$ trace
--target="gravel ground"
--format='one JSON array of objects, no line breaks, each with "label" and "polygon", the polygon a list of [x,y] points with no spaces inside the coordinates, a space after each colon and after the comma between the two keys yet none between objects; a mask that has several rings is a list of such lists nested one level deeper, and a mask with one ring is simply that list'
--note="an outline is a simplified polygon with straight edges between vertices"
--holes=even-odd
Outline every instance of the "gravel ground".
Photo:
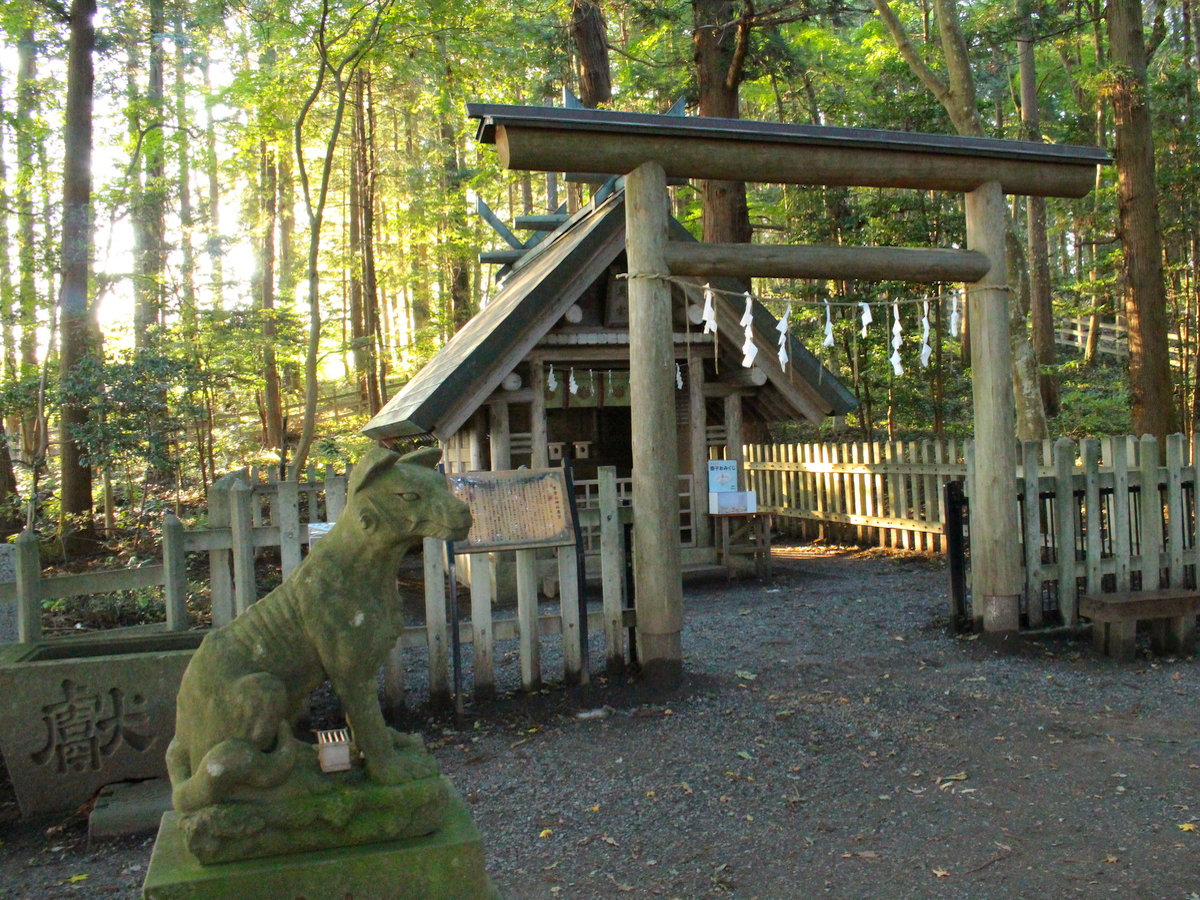
[{"label": "gravel ground", "polygon": [[[483,835],[491,874],[506,898],[728,897],[747,898],[1056,898],[1077,895],[1200,900],[1200,714],[1200,671],[1194,661],[1144,657],[1133,665],[1114,665],[1070,637],[1013,640],[998,647],[946,633],[947,575],[940,560],[806,546],[776,547],[774,578],[686,586],[685,683],[674,692],[654,694],[634,681],[597,677],[589,696],[555,687],[530,697],[513,693],[486,707],[469,706],[462,728],[427,713],[416,676],[411,721],[403,724],[423,731],[446,773],[467,799]],[[88,850],[82,821],[20,822],[8,786],[0,786],[0,898],[138,897],[152,842],[143,837]],[[499,672],[502,687],[517,677],[512,659]]]}]

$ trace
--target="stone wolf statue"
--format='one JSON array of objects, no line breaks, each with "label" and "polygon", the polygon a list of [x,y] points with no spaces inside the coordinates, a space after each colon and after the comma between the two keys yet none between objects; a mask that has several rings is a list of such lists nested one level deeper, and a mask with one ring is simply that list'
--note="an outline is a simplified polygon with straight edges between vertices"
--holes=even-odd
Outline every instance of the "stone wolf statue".
[{"label": "stone wolf statue", "polygon": [[392,785],[436,774],[436,767],[417,738],[396,733],[385,724],[377,696],[377,672],[402,630],[403,620],[395,579],[402,557],[425,536],[448,540],[464,540],[472,523],[468,506],[450,493],[444,476],[432,469],[441,453],[434,447],[403,456],[378,447],[364,455],[352,472],[344,515],[285,582],[230,623],[208,634],[187,667],[178,693],[176,730],[166,754],[174,808],[186,814],[214,804],[291,796],[311,791],[312,766],[297,764],[301,753],[316,754],[292,732],[310,693],[328,677],[341,700],[371,782]]}]

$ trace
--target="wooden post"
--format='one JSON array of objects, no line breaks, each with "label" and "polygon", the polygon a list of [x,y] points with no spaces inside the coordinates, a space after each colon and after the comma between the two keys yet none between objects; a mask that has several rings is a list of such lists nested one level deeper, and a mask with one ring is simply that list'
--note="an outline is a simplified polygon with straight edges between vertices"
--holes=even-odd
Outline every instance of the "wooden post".
[{"label": "wooden post", "polygon": [[712,532],[708,514],[707,466],[708,458],[706,400],[704,394],[704,368],[702,360],[697,355],[692,358],[688,367],[689,432],[690,454],[694,479],[693,502],[693,518],[696,547],[712,547]]},{"label": "wooden post", "polygon": [[279,531],[281,570],[281,575],[284,580],[298,567],[301,561],[301,548],[299,510],[299,485],[297,481],[284,480],[276,483],[276,501],[273,511]]},{"label": "wooden post", "polygon": [[180,520],[173,514],[167,514],[163,520],[162,537],[166,623],[168,630],[175,631],[187,630],[189,626],[187,599],[186,555],[184,547],[184,529]]},{"label": "wooden post", "polygon": [[489,424],[490,466],[492,471],[503,471],[511,469],[511,432],[509,406],[507,400],[495,400],[489,404]]},{"label": "wooden post", "polygon": [[[233,582],[230,544],[226,548],[209,550],[209,567],[212,626],[217,627],[227,624],[234,616]],[[210,488],[208,504],[209,512],[209,527],[213,529],[224,529],[228,534],[230,527],[230,489],[240,479],[237,473],[229,473],[218,479]]]},{"label": "wooden post", "polygon": [[740,394],[732,393],[725,398],[724,405],[726,436],[726,459],[737,462],[738,490],[745,490],[746,486],[744,466],[744,443],[742,398]]},{"label": "wooden post", "polygon": [[[605,638],[607,671],[611,677],[623,674],[625,667],[623,619],[624,597],[624,556],[622,550],[622,531],[616,481],[616,469],[612,466],[601,466],[598,470],[598,488],[600,516],[600,547],[603,615]],[[702,530],[707,534],[708,528],[706,522]],[[697,498],[703,492],[696,490]]]},{"label": "wooden post", "polygon": [[425,611],[428,660],[430,703],[436,707],[449,706],[451,694],[449,671],[448,621],[445,576],[443,562],[444,542],[427,536],[423,541],[423,569],[425,589]]},{"label": "wooden post", "polygon": [[538,601],[537,553],[535,549],[516,549],[517,610],[519,637],[519,648],[522,684],[523,689],[529,692],[539,691],[542,685],[540,658],[540,627]]},{"label": "wooden post", "polygon": [[344,475],[332,473],[327,476],[325,483],[326,505],[326,521],[331,523],[336,522],[345,508],[347,500],[348,473]]},{"label": "wooden post", "polygon": [[634,560],[639,655],[646,680],[661,686],[676,684],[682,677],[681,633],[683,617],[681,555],[679,536],[677,432],[674,401],[674,353],[670,289],[661,276],[668,274],[663,252],[668,236],[669,211],[664,171],[658,163],[644,163],[626,176],[626,237],[629,283],[630,383],[632,431],[632,474],[635,515]]},{"label": "wooden post", "polygon": [[27,529],[21,532],[16,541],[16,550],[14,558],[18,605],[17,609],[18,639],[20,643],[33,643],[42,639],[40,586],[41,588],[40,560],[37,536]]},{"label": "wooden post", "polygon": [[1056,528],[1055,545],[1057,549],[1059,609],[1065,625],[1072,626],[1078,624],[1078,604],[1075,514],[1076,508],[1073,486],[1074,459],[1076,450],[1074,442],[1070,438],[1060,437],[1054,446],[1054,466],[1056,487],[1055,508]]},{"label": "wooden post", "polygon": [[1043,623],[1042,594],[1043,575],[1039,457],[1040,443],[1035,441],[1025,441],[1022,446],[1022,462],[1024,513],[1024,527],[1023,540],[1025,571],[1025,589],[1028,600],[1028,622],[1031,628],[1041,627]]},{"label": "wooden post", "polygon": [[965,195],[968,246],[990,258],[992,267],[981,280],[967,286],[972,357],[972,386],[975,425],[974,434],[975,480],[970,500],[973,608],[976,619],[986,632],[1018,631],[1021,576],[1017,544],[1018,522],[1015,489],[1015,411],[1012,381],[1013,362],[1010,344],[1009,297],[1005,246],[1006,214],[1005,199],[999,181],[990,181]]},{"label": "wooden post", "polygon": [[588,683],[588,668],[585,657],[586,648],[581,647],[581,621],[579,576],[576,551],[573,545],[558,547],[556,552],[559,583],[559,603],[562,628],[562,649],[565,684],[572,685]]},{"label": "wooden post", "polygon": [[1102,551],[1101,531],[1103,518],[1101,510],[1099,469],[1100,447],[1099,441],[1093,438],[1085,438],[1080,445],[1080,453],[1085,476],[1086,546],[1086,567],[1087,575],[1086,590],[1088,594],[1099,594],[1102,586],[1102,569],[1101,565]]},{"label": "wooden post", "polygon": [[230,492],[231,504],[231,525],[234,585],[234,616],[239,615],[257,600],[255,577],[255,566],[252,509],[252,487],[239,479]]},{"label": "wooden post", "polygon": [[474,678],[474,694],[477,699],[489,699],[495,696],[494,658],[492,617],[493,573],[489,554],[474,554],[471,558],[470,572],[471,620]]},{"label": "wooden post", "polygon": [[1162,510],[1158,479],[1159,451],[1157,438],[1145,434],[1139,442],[1141,546],[1140,550],[1142,590],[1158,590],[1160,586],[1162,539]]},{"label": "wooden post", "polygon": [[483,445],[486,429],[482,411],[478,411],[472,418],[468,428],[467,436],[468,452],[468,471],[481,471],[485,469],[484,460]]},{"label": "wooden post", "polygon": [[531,450],[531,467],[536,469],[549,467],[548,448],[547,443],[548,439],[546,415],[545,374],[540,361],[534,361],[530,367],[530,385],[532,393],[532,399],[530,412]]}]

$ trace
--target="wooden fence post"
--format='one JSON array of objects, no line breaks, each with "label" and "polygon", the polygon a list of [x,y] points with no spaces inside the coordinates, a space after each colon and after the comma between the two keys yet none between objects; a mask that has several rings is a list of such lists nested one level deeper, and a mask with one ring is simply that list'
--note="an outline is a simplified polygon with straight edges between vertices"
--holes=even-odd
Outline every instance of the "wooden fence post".
[{"label": "wooden fence post", "polygon": [[1078,620],[1078,602],[1075,512],[1073,477],[1076,447],[1071,438],[1061,437],[1055,442],[1053,450],[1056,488],[1055,499],[1056,527],[1055,544],[1057,551],[1059,609],[1065,625],[1074,626]]},{"label": "wooden fence post", "polygon": [[[587,648],[581,648],[581,621],[578,559],[574,545],[559,546],[556,551],[559,582],[559,601],[562,626],[562,647],[565,683],[569,685],[587,683],[587,668],[584,663],[583,654]],[[668,541],[678,547],[678,540]]]},{"label": "wooden fence post", "polygon": [[479,553],[472,555],[470,569],[471,623],[475,697],[479,699],[489,699],[495,696],[492,606],[494,587],[494,566],[491,554]]},{"label": "wooden fence post", "polygon": [[1113,511],[1110,523],[1114,561],[1116,565],[1115,576],[1115,591],[1122,592],[1130,590],[1131,582],[1131,520],[1128,459],[1128,443],[1122,436],[1109,441],[1110,463],[1113,469]]},{"label": "wooden fence post", "polygon": [[1184,547],[1185,509],[1183,499],[1183,472],[1186,455],[1186,446],[1183,434],[1176,433],[1168,436],[1166,448],[1167,482],[1167,505],[1169,586],[1173,588],[1182,588],[1184,584]]},{"label": "wooden fence post", "polygon": [[1139,442],[1141,544],[1140,551],[1142,579],[1141,590],[1158,590],[1160,585],[1162,538],[1162,510],[1158,479],[1159,451],[1157,438],[1146,434]]},{"label": "wooden fence post", "polygon": [[540,630],[538,600],[537,553],[536,549],[519,549],[515,551],[516,563],[518,637],[522,684],[523,689],[530,692],[540,690],[542,683],[540,661]]},{"label": "wooden fence post", "polygon": [[325,485],[326,497],[326,522],[336,522],[346,507],[348,475],[341,475],[329,472],[326,477]]},{"label": "wooden fence post", "polygon": [[598,494],[600,514],[600,552],[604,626],[607,670],[610,676],[622,674],[625,669],[623,611],[625,603],[624,592],[624,555],[622,551],[623,530],[620,521],[620,509],[617,499],[616,468],[612,466],[601,466],[598,470]]},{"label": "wooden fence post", "polygon": [[257,591],[255,579],[255,554],[253,530],[252,497],[252,486],[240,480],[233,485],[230,494],[230,509],[234,590],[234,615],[239,615],[257,600]]},{"label": "wooden fence post", "polygon": [[1090,595],[1100,593],[1102,586],[1102,575],[1101,560],[1103,551],[1102,536],[1103,514],[1101,508],[1099,467],[1100,451],[1100,442],[1093,438],[1088,438],[1081,441],[1081,457],[1084,470],[1085,486],[1087,591]]},{"label": "wooden fence post", "polygon": [[[218,627],[228,623],[234,616],[234,606],[231,548],[209,550],[209,567],[212,625]],[[216,481],[209,490],[208,513],[208,524],[213,530],[222,529],[231,535],[230,528],[231,488],[242,477],[237,473],[228,473]]]},{"label": "wooden fence post", "polygon": [[443,563],[444,542],[427,536],[423,541],[423,568],[425,588],[425,617],[428,660],[430,700],[434,706],[449,706],[451,692],[449,670],[448,624],[445,574]]},{"label": "wooden fence post", "polygon": [[169,631],[183,631],[188,629],[189,623],[187,604],[187,574],[183,524],[174,514],[168,513],[164,519],[162,527],[162,541],[164,576],[164,591],[166,622]]},{"label": "wooden fence post", "polygon": [[279,530],[281,571],[282,578],[286,579],[299,565],[302,558],[299,513],[299,485],[297,481],[283,480],[276,483],[275,502],[273,506],[273,520]]},{"label": "wooden fence post", "polygon": [[22,531],[16,540],[16,550],[14,558],[16,580],[17,604],[18,640],[22,643],[33,643],[42,639],[40,586],[41,582],[39,549],[36,535],[27,529]]},{"label": "wooden fence post", "polygon": [[1022,473],[1023,477],[1022,494],[1024,517],[1023,537],[1025,572],[1025,590],[1028,601],[1028,620],[1031,627],[1041,627],[1043,619],[1042,602],[1041,598],[1043,577],[1042,560],[1042,547],[1043,543],[1041,521],[1040,476],[1040,441],[1025,441],[1022,445]]}]

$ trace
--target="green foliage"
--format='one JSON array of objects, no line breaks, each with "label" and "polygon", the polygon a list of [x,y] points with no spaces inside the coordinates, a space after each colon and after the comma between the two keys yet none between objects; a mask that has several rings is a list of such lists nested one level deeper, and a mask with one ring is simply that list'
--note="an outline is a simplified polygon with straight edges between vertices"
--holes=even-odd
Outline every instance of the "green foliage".
[{"label": "green foliage", "polygon": [[140,467],[161,472],[171,471],[178,460],[177,436],[188,421],[198,414],[193,387],[188,377],[196,373],[186,361],[161,352],[144,351],[116,360],[102,361],[89,356],[60,380],[59,402],[85,405],[93,412],[88,422],[74,430],[73,436],[84,448],[86,464],[96,467],[119,466],[127,469]]}]

